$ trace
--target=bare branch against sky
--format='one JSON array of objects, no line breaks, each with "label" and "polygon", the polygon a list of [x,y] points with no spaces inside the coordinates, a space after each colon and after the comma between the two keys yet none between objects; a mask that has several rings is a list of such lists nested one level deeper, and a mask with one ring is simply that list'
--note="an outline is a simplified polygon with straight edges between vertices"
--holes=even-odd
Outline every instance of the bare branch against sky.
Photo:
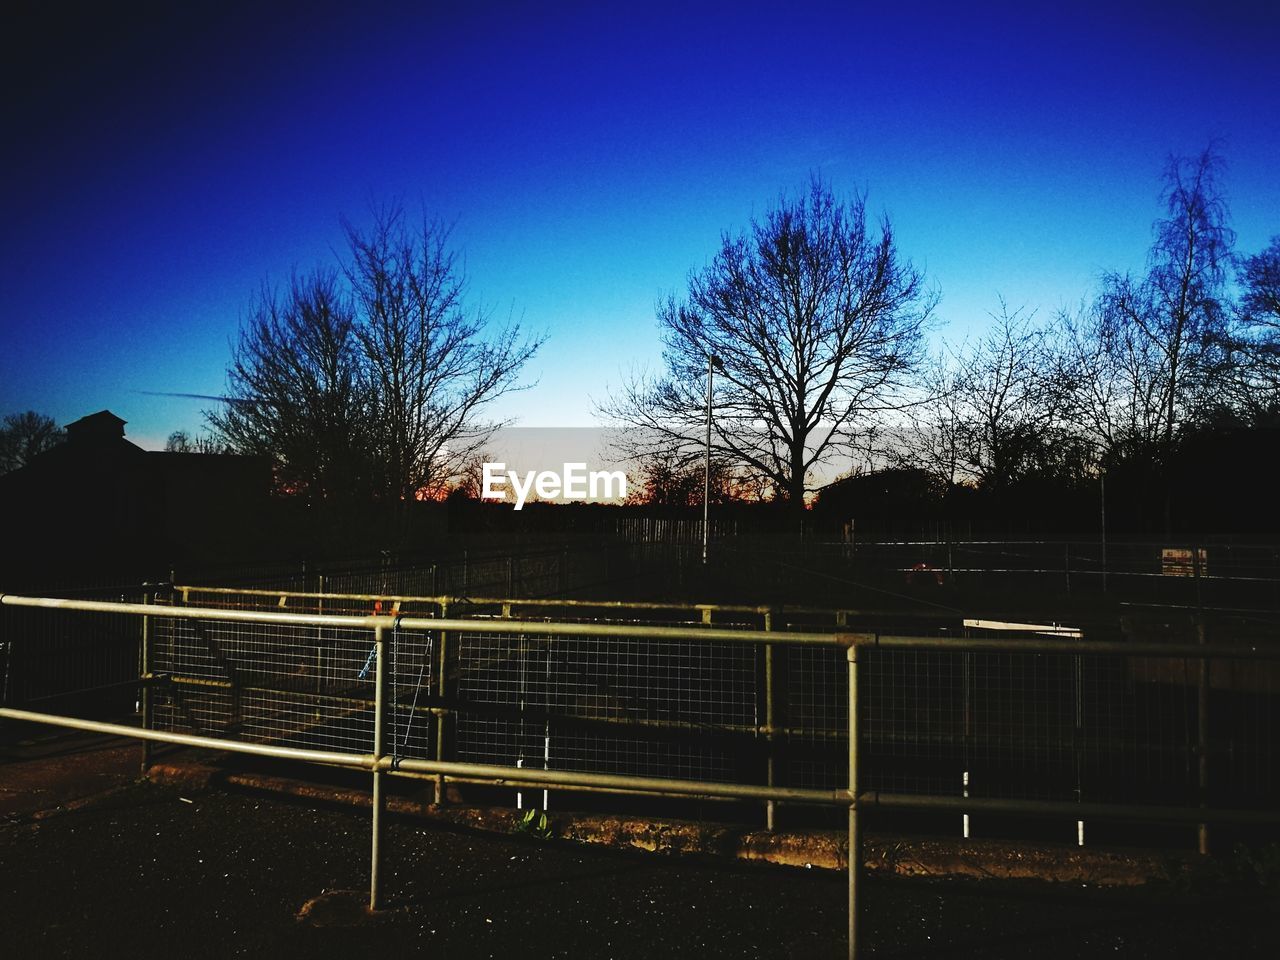
[{"label": "bare branch against sky", "polygon": [[782,198],[743,235],[725,234],[712,264],[691,274],[685,298],[671,297],[657,306],[667,366],[661,377],[632,379],[603,408],[604,415],[637,428],[628,435],[632,455],[643,458],[661,452],[696,457],[699,425],[705,417],[708,356],[720,364],[711,418],[714,453],[737,469],[767,481],[776,496],[802,508],[810,470],[839,453],[848,453],[879,423],[880,417],[902,405],[907,384],[921,362],[925,325],[937,300],[922,275],[899,251],[888,217],[869,224],[863,197],[839,200],[828,185],[816,177],[800,195]]}]

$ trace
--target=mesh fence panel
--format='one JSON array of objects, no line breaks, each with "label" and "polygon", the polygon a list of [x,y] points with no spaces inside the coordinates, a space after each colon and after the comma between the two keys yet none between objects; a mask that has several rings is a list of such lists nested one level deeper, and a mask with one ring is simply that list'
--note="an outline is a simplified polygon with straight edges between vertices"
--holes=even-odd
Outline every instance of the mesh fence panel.
[{"label": "mesh fence panel", "polygon": [[[444,758],[527,767],[740,782],[764,782],[771,754],[777,785],[834,789],[847,783],[847,662],[842,648],[772,645],[773,737],[768,736],[764,645],[605,636],[608,624],[639,622],[629,617],[582,619],[602,626],[599,636],[519,634],[500,618],[481,631],[449,633],[445,678],[439,677],[439,632],[387,629],[387,753],[408,757],[435,758],[438,707],[448,708]],[[1199,658],[875,648],[861,653],[862,785],[871,790],[948,795],[987,797],[1258,807],[1280,802],[1280,663],[1212,660],[1206,673]],[[159,728],[333,750],[367,752],[372,748],[375,653],[372,629],[258,624],[166,617],[151,617],[151,669],[163,679],[155,688],[153,717]],[[308,600],[331,613],[374,613],[368,598]],[[279,597],[225,594],[219,604],[250,609],[280,609]],[[1202,796],[1199,777],[1201,700],[1207,708],[1209,792]],[[384,607],[419,616],[437,614],[433,602],[385,598]],[[62,631],[96,636],[94,615],[61,615]],[[645,623],[700,628],[701,623],[665,619],[656,611],[634,611]],[[759,617],[742,613],[739,623],[714,625],[759,628]],[[492,616],[492,608],[463,608],[474,617]],[[299,610],[299,598],[286,597],[285,609]]]},{"label": "mesh fence panel", "polygon": [[457,751],[460,759],[542,768],[741,782],[757,781],[755,742],[759,718],[756,653],[748,644],[599,637],[523,635],[495,632],[463,634],[459,656]]},{"label": "mesh fence panel", "polygon": [[774,713],[782,728],[782,736],[776,740],[779,755],[780,779],[784,785],[829,789],[847,785],[848,671],[845,651],[837,648],[797,647],[775,649],[775,662],[784,678],[781,688],[781,710]]},{"label": "mesh fence panel", "polygon": [[[1201,660],[1180,658],[1140,658],[1114,655],[871,649],[860,654],[861,782],[865,788],[890,792],[960,795],[967,784],[970,796],[1184,805],[1200,803],[1198,730]],[[1207,706],[1210,792],[1206,800],[1220,806],[1264,806],[1280,800],[1280,665],[1273,661],[1211,661]],[[778,706],[777,768],[787,785],[829,789],[847,784],[847,664],[842,650],[798,646],[776,653],[784,694]]]},{"label": "mesh fence panel", "polygon": [[436,655],[438,634],[433,631],[404,631],[397,629],[392,631],[386,644],[389,670],[387,684],[388,708],[385,751],[395,757],[434,758],[436,749],[436,719],[430,708],[435,702],[432,692],[436,682]]},{"label": "mesh fence panel", "polygon": [[[141,628],[138,618],[120,613],[68,611],[52,616],[47,611],[0,605],[0,704],[91,717],[116,717],[133,712],[137,700]],[[77,591],[80,599],[132,602],[141,602],[147,594],[141,586]]]},{"label": "mesh fence panel", "polygon": [[160,729],[188,729],[201,734],[338,751],[368,752],[372,745],[374,688],[376,661],[372,631],[335,627],[310,627],[156,616],[152,621],[151,671],[168,679],[157,686],[153,714]]}]

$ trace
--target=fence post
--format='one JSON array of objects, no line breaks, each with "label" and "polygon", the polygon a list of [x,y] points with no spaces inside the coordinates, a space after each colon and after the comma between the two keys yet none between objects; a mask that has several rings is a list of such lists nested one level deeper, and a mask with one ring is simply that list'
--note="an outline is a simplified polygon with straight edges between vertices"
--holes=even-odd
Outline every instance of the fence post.
[{"label": "fence post", "polygon": [[[151,669],[150,638],[150,616],[144,615],[141,619],[141,629],[139,665],[141,724],[143,730],[149,730],[152,724],[151,683],[150,679]],[[152,741],[143,739],[142,746],[141,773],[145,778],[152,763]],[[145,605],[151,603],[149,590],[144,592],[142,601]]]},{"label": "fence post", "polygon": [[861,869],[861,841],[858,804],[859,779],[858,772],[859,721],[858,716],[858,649],[856,643],[851,643],[847,649],[848,673],[848,780],[849,784],[848,841],[848,960],[856,960],[858,951],[859,921],[859,881]]},{"label": "fence post", "polygon": [[[435,712],[436,722],[436,742],[435,759],[442,762],[445,758],[446,734],[446,721],[449,714],[446,701],[447,689],[446,682],[448,662],[447,631],[440,630],[438,636],[438,647],[436,688],[439,707]],[[435,778],[434,803],[439,806],[444,804],[446,796],[444,774],[437,774]],[[439,601],[441,618],[448,618],[449,601],[443,599]]]},{"label": "fence post", "polygon": [[1100,475],[1101,534],[1102,574],[1102,592],[1107,592],[1107,535],[1106,516],[1105,469]]},{"label": "fence post", "polygon": [[377,910],[379,906],[379,887],[380,857],[385,799],[383,792],[383,771],[376,765],[382,760],[384,752],[385,666],[383,628],[379,626],[374,630],[376,664],[375,675],[373,754],[375,765],[373,772],[371,862],[369,910]]},{"label": "fence post", "polygon": [[[775,754],[776,736],[775,738],[774,645],[766,643],[764,649],[765,721],[766,729],[767,765],[767,784],[770,788],[776,785]],[[766,827],[769,832],[774,832],[776,821],[776,801],[770,799],[766,804]],[[773,616],[771,610],[764,613],[764,631],[773,631]]]},{"label": "fence post", "polygon": [[[323,690],[323,661],[324,627],[317,626],[316,631],[315,694],[319,697]],[[317,601],[317,615],[324,615],[324,600],[322,595]],[[325,588],[324,577],[321,573],[318,579],[319,593],[323,595]],[[314,713],[314,719],[318,721],[322,718],[318,699]]]}]

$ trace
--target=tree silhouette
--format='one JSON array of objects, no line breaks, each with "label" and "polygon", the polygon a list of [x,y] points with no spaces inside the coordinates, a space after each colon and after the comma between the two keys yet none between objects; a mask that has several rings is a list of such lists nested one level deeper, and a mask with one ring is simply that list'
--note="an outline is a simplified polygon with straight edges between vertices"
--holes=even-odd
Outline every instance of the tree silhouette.
[{"label": "tree silhouette", "polygon": [[1237,320],[1237,335],[1234,343],[1237,366],[1230,381],[1233,404],[1248,422],[1276,422],[1280,417],[1280,236],[1275,236],[1263,251],[1242,259],[1239,265],[1238,280],[1243,289]]},{"label": "tree silhouette", "polygon": [[216,439],[235,452],[264,455],[275,461],[279,488],[314,502],[378,499],[398,503],[442,494],[500,425],[482,419],[485,406],[516,386],[517,374],[543,341],[522,337],[518,324],[494,329],[486,314],[463,309],[465,280],[455,255],[448,247],[448,229],[429,219],[411,230],[399,206],[378,209],[367,232],[346,224],[350,257],[337,269],[320,269],[293,279],[285,295],[264,288],[243,325],[228,376],[227,400],[222,408],[205,413]]},{"label": "tree silhouette", "polygon": [[210,436],[201,436],[193,438],[185,430],[179,430],[171,433],[166,440],[164,451],[178,453],[217,454],[222,454],[230,452],[225,444]]},{"label": "tree silhouette", "polygon": [[1066,351],[1060,378],[1071,387],[1072,413],[1089,440],[1112,457],[1135,457],[1158,462],[1167,456],[1181,427],[1212,406],[1216,380],[1229,360],[1230,322],[1225,286],[1234,238],[1219,180],[1223,161],[1212,146],[1194,158],[1170,157],[1164,172],[1161,200],[1166,214],[1152,225],[1154,237],[1144,277],[1112,273],[1104,276],[1100,295],[1075,317],[1064,317]]},{"label": "tree silhouette", "polygon": [[6,415],[0,428],[0,475],[25,466],[35,457],[65,440],[65,432],[48,416],[31,411]]},{"label": "tree silhouette", "polygon": [[935,358],[921,380],[927,399],[912,410],[894,463],[926,469],[950,487],[960,482],[995,493],[1033,477],[1059,477],[1080,469],[1083,461],[1070,424],[1063,414],[1063,384],[1058,375],[1058,362],[1049,331],[1033,323],[1034,315],[1021,308],[1010,310],[1002,299],[998,313],[992,313],[992,324],[982,336]]},{"label": "tree silhouette", "polygon": [[366,496],[373,490],[373,448],[370,426],[372,405],[367,381],[363,373],[350,298],[341,290],[335,270],[318,270],[306,275],[294,275],[286,293],[262,288],[241,331],[228,374],[228,402],[205,415],[216,437],[235,452],[269,457],[274,464],[277,488],[313,503],[348,501]]},{"label": "tree silhouette", "polygon": [[393,499],[406,500],[439,494],[481,449],[501,424],[484,420],[481,414],[494,400],[516,387],[518,373],[540,346],[543,339],[523,337],[518,323],[495,328],[488,314],[464,307],[465,279],[455,253],[448,248],[449,228],[427,218],[411,228],[399,206],[379,209],[368,232],[346,225],[351,258],[344,268],[359,316],[354,333],[361,346],[363,370],[370,386],[372,435],[379,451],[386,494]]},{"label": "tree silhouette", "polygon": [[874,428],[878,416],[901,405],[903,384],[921,362],[922,331],[937,298],[925,290],[923,275],[900,256],[887,216],[876,229],[868,224],[863,197],[839,202],[826,184],[815,178],[805,193],[791,200],[785,197],[743,236],[725,235],[711,265],[690,275],[684,299],[670,298],[658,306],[658,320],[663,329],[665,373],[658,377],[632,376],[600,410],[605,416],[629,426],[623,452],[643,461],[668,451],[691,463],[702,451],[708,357],[717,357],[723,367],[716,375],[712,422],[713,455],[767,483],[775,497],[802,511],[810,469],[840,451],[849,451]]}]

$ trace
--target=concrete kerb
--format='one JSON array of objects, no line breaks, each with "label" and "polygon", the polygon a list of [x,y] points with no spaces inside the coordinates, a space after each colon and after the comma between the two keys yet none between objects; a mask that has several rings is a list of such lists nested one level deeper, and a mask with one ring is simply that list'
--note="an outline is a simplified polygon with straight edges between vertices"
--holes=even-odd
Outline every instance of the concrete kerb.
[{"label": "concrete kerb", "polygon": [[[982,840],[890,837],[871,834],[863,838],[864,869],[873,874],[906,878],[1035,881],[1063,884],[1120,887],[1185,883],[1214,871],[1203,859],[1149,851],[1115,850]],[[704,822],[609,815],[548,812],[552,836],[558,840],[671,855],[691,855],[829,871],[844,871],[847,867],[847,841],[845,831],[772,832]],[[292,778],[230,770],[199,762],[172,761],[155,763],[147,775],[152,782],[194,792],[222,789],[249,790],[343,805],[368,807],[372,799],[367,791],[329,786]],[[392,795],[385,799],[387,812],[467,830],[503,834],[520,833],[520,810],[486,807],[441,806]]]}]

